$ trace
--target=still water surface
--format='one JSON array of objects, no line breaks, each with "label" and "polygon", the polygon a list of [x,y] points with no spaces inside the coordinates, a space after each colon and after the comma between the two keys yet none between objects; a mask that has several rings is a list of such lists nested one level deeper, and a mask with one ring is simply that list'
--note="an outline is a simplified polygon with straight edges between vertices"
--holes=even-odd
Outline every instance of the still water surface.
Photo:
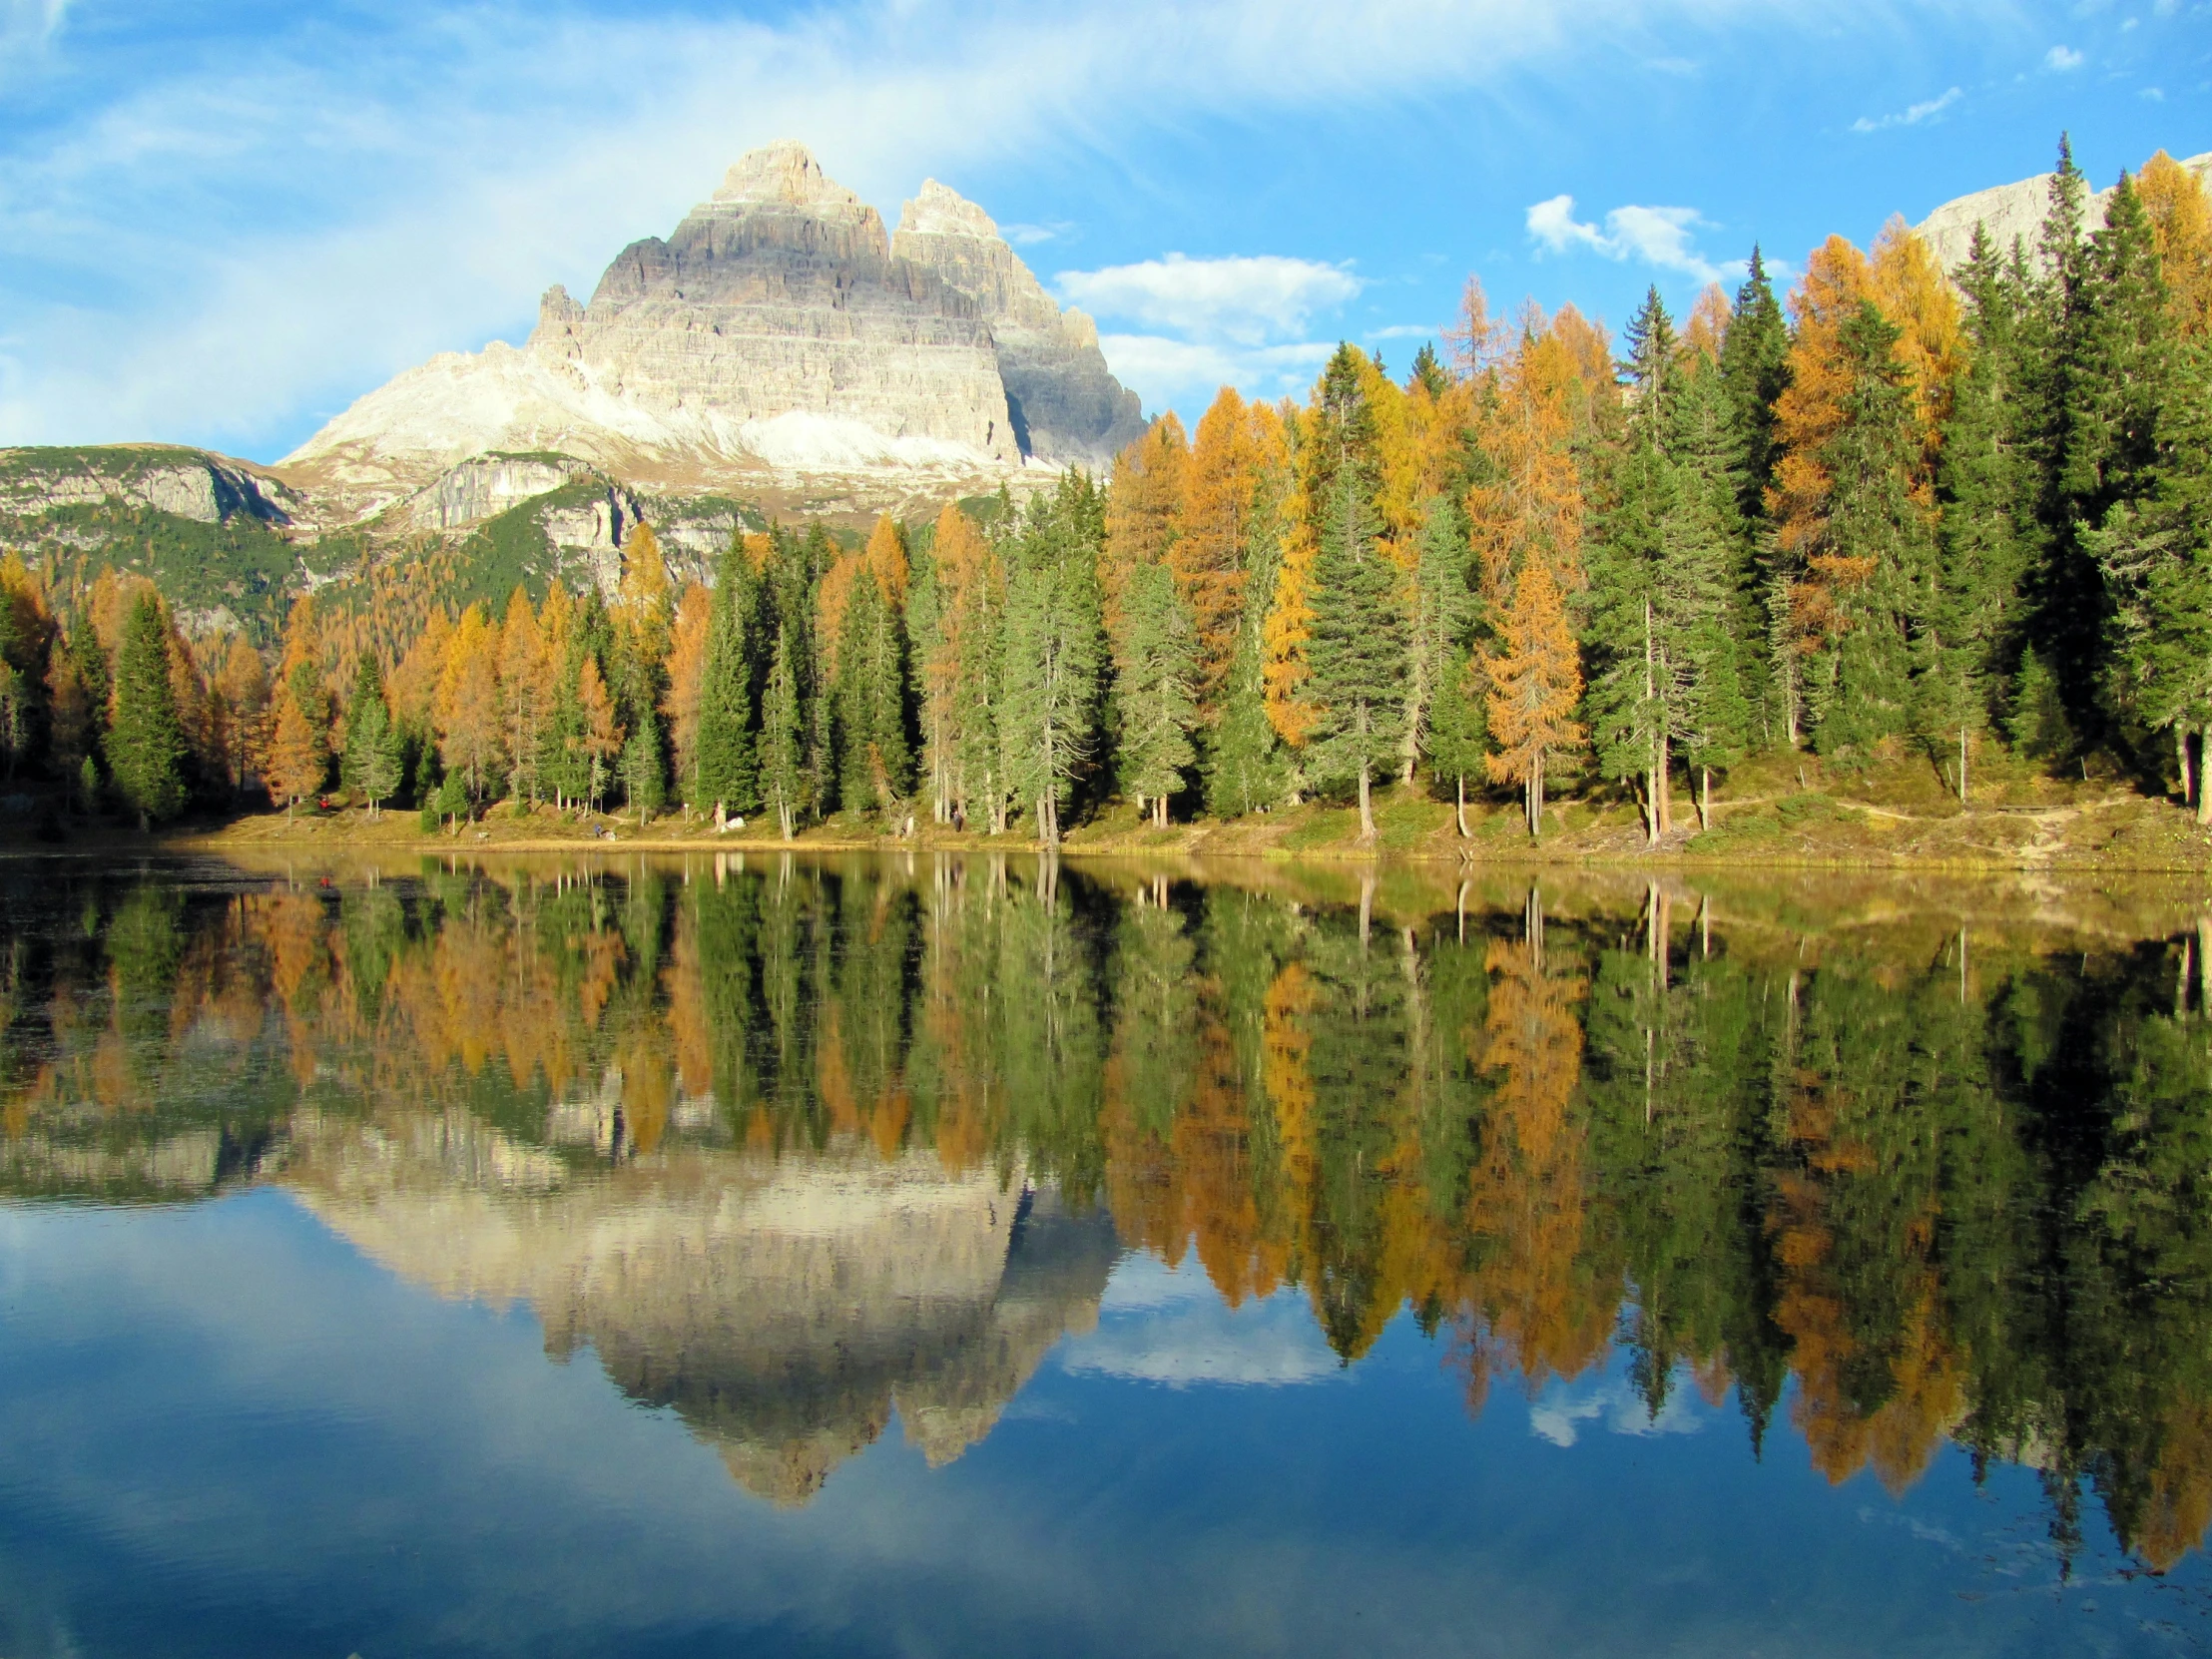
[{"label": "still water surface", "polygon": [[366,865],[322,871],[19,862],[0,883],[0,1655],[1322,1654],[2160,1654],[2212,1648],[2212,1046],[2202,894],[1870,881],[1639,879],[1046,866],[1034,860],[754,857],[661,862]]}]

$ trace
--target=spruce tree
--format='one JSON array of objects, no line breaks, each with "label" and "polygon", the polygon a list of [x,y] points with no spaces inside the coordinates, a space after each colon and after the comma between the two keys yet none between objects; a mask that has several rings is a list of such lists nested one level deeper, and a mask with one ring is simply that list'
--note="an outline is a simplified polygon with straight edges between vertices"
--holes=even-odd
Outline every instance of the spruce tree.
[{"label": "spruce tree", "polygon": [[1410,630],[1398,590],[1398,573],[1381,549],[1366,479],[1359,467],[1348,465],[1338,471],[1313,570],[1312,624],[1307,653],[1311,674],[1300,694],[1315,714],[1306,755],[1307,771],[1316,781],[1355,783],[1364,841],[1376,838],[1371,786],[1377,772],[1387,769],[1397,754],[1405,713],[1406,656]]},{"label": "spruce tree", "polygon": [[1468,543],[1464,527],[1448,498],[1438,495],[1424,501],[1413,581],[1413,603],[1409,626],[1405,708],[1401,728],[1405,783],[1411,783],[1415,757],[1428,749],[1428,737],[1436,706],[1459,659],[1473,621],[1476,604],[1468,582]]},{"label": "spruce tree", "polygon": [[1097,491],[1082,473],[1069,472],[1053,495],[1034,503],[1009,555],[1000,727],[1008,760],[1010,794],[1034,812],[1039,839],[1048,848],[1060,844],[1062,816],[1097,753],[1105,646],[1097,570],[1104,521]]},{"label": "spruce tree", "polygon": [[710,611],[705,659],[702,671],[696,748],[701,807],[711,802],[733,812],[751,811],[760,801],[752,722],[758,590],[750,559],[736,539],[721,560]]},{"label": "spruce tree", "polygon": [[2116,584],[2124,579],[2129,600],[2119,614],[2108,673],[2115,699],[2143,727],[2172,734],[2184,793],[2202,822],[2212,822],[2212,793],[2203,777],[2205,734],[2212,729],[2212,342],[2201,337],[2174,351],[2152,459],[2139,478],[2135,496],[2115,503],[2102,525],[2082,535],[2088,552]]},{"label": "spruce tree", "polygon": [[1806,687],[1816,747],[1822,755],[1865,761],[1882,740],[1910,728],[1917,639],[1926,624],[1935,563],[1932,515],[1912,495],[1908,469],[1917,447],[1909,386],[1895,350],[1901,331],[1868,299],[1844,323],[1839,335],[1849,378],[1839,430],[1820,448],[1821,459],[1833,482],[1819,546],[1808,563],[1820,578],[1820,596],[1828,611],[1821,650],[1808,666]]},{"label": "spruce tree", "polygon": [[1488,740],[1485,706],[1476,686],[1476,658],[1472,647],[1463,644],[1454,650],[1436,687],[1423,740],[1434,780],[1451,785],[1457,832],[1463,837],[1468,833],[1465,813],[1467,780],[1482,776]]},{"label": "spruce tree", "polygon": [[805,774],[805,729],[790,629],[780,626],[764,692],[760,758],[761,783],[766,804],[776,812],[783,839],[791,840],[808,798]]},{"label": "spruce tree", "polygon": [[627,803],[638,811],[641,830],[666,801],[666,763],[658,721],[651,704],[640,708],[621,756],[621,774]]},{"label": "spruce tree", "polygon": [[1788,383],[1789,330],[1766,271],[1760,249],[1755,245],[1745,280],[1737,289],[1721,351],[1720,368],[1728,396],[1742,514],[1753,521],[1764,516],[1764,498],[1780,453],[1775,431],[1775,403]]},{"label": "spruce tree", "polygon": [[863,565],[855,574],[840,633],[834,696],[840,803],[847,811],[885,811],[904,798],[911,785],[906,706],[907,654],[901,620],[870,569]]},{"label": "spruce tree", "polygon": [[402,769],[401,741],[380,692],[351,714],[344,764],[349,788],[360,794],[367,803],[372,818],[378,816],[381,804],[398,791]]},{"label": "spruce tree", "polygon": [[1947,760],[1953,743],[1957,746],[1955,788],[1964,800],[1970,792],[1970,734],[1986,728],[2003,706],[2007,664],[2021,626],[2022,589],[2032,556],[2035,478],[2026,460],[2019,337],[2021,295],[2018,285],[1983,227],[1976,225],[1968,260],[1955,276],[1966,301],[1967,366],[1954,382],[1937,475],[1939,545],[1937,567],[1916,693],[1919,725],[1926,741]]},{"label": "spruce tree", "polygon": [[389,711],[385,704],[382,676],[374,652],[365,649],[359,655],[353,687],[341,723],[339,739],[339,782],[341,790],[366,795],[359,769],[372,747],[363,742],[362,723],[371,718],[371,710],[382,711],[381,729],[389,730]]},{"label": "spruce tree", "polygon": [[175,817],[186,803],[185,743],[170,674],[169,632],[165,608],[150,590],[141,594],[129,612],[116,662],[112,723],[106,746],[111,775],[125,803],[138,815],[142,829]]},{"label": "spruce tree", "polygon": [[1195,629],[1188,609],[1178,594],[1172,572],[1163,564],[1146,564],[1131,571],[1124,598],[1128,616],[1125,670],[1120,678],[1121,727],[1116,767],[1123,789],[1149,803],[1154,825],[1166,827],[1170,798],[1186,789],[1186,771],[1197,758],[1190,737],[1197,723]]}]

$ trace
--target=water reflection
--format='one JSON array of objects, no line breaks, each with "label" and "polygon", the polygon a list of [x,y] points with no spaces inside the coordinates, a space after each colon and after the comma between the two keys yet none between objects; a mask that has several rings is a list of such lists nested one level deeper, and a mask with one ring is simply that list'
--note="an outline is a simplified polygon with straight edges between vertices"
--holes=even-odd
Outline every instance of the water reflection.
[{"label": "water reflection", "polygon": [[[1295,1287],[1340,1363],[1356,1365],[1403,1309],[1443,1346],[1475,1411],[1502,1381],[1545,1398],[1535,1430],[1566,1444],[1580,1415],[1632,1409],[1663,1424],[1679,1387],[1739,1403],[1755,1449],[1785,1420],[1831,1481],[1868,1469],[1902,1493],[1946,1442],[2042,1472],[2052,1534],[2070,1548],[2086,1493],[2142,1562],[2162,1571],[2202,1544],[2212,1512],[2212,1324],[2205,1183],[2212,1180],[2212,936],[2186,896],[1880,884],[1478,880],[1258,869],[1211,877],[1000,858],[819,861],[726,857],[682,863],[429,865],[286,874],[44,866],[0,880],[8,941],[0,968],[0,1181],[17,1197],[170,1200],[276,1182],[366,1255],[440,1296],[529,1305],[559,1359],[584,1348],[627,1394],[676,1409],[750,1491],[801,1504],[892,1419],[937,1463],[982,1440],[1062,1335],[1090,1327],[1121,1249],[1203,1276],[1230,1308]],[[1565,1395],[1625,1348],[1629,1396]]]}]

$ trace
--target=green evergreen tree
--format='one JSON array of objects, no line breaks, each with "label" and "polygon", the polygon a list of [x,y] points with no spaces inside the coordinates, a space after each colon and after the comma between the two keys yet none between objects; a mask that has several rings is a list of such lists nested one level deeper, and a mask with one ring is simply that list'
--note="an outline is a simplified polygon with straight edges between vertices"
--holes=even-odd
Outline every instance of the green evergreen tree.
[{"label": "green evergreen tree", "polygon": [[366,796],[359,769],[370,753],[370,746],[364,743],[361,728],[373,709],[382,713],[381,730],[389,731],[389,710],[385,703],[382,674],[373,651],[363,650],[359,655],[354,682],[340,725],[338,748],[340,789]]},{"label": "green evergreen tree", "polygon": [[1415,352],[1407,382],[1408,389],[1418,386],[1426,391],[1431,398],[1441,398],[1449,388],[1450,380],[1431,342],[1424,340]]},{"label": "green evergreen tree", "polygon": [[1487,702],[1475,686],[1476,660],[1472,643],[1463,643],[1454,649],[1435,690],[1423,744],[1430,761],[1432,779],[1450,786],[1454,802],[1456,830],[1463,838],[1468,832],[1465,813],[1467,780],[1484,777],[1483,758],[1488,751]]},{"label": "green evergreen tree", "polygon": [[911,754],[907,710],[908,653],[901,620],[870,569],[857,571],[840,630],[834,703],[839,767],[839,799],[846,811],[890,811],[911,789]]},{"label": "green evergreen tree", "polygon": [[1306,753],[1306,770],[1318,783],[1347,782],[1356,785],[1363,840],[1376,838],[1371,788],[1376,772],[1387,770],[1397,755],[1405,713],[1406,658],[1410,631],[1399,593],[1398,574],[1381,548],[1366,480],[1357,466],[1340,468],[1314,564],[1313,617],[1307,655],[1312,674],[1300,693],[1316,714]]},{"label": "green evergreen tree", "polygon": [[1918,687],[1919,724],[1925,740],[1944,757],[1957,744],[1955,790],[1970,795],[1970,734],[1987,727],[2003,706],[2007,666],[2022,625],[2023,586],[2032,556],[2035,478],[2026,460],[2019,344],[2021,293],[2011,272],[1982,227],[1977,225],[1966,263],[1955,277],[1966,301],[1967,364],[1954,382],[1938,470],[1939,536],[1938,561]]},{"label": "green evergreen tree", "polygon": [[1806,689],[1815,746],[1822,755],[1864,762],[1882,740],[1909,730],[1912,710],[1912,681],[1935,571],[1935,540],[1931,515],[1912,497],[1908,469],[1916,444],[1908,379],[1895,350],[1902,331],[1866,300],[1839,331],[1850,377],[1841,426],[1820,452],[1833,481],[1827,520],[1812,563],[1828,569],[1827,586],[1837,614],[1822,648],[1807,664]]},{"label": "green evergreen tree", "polygon": [[187,750],[170,673],[168,618],[161,601],[149,591],[137,598],[128,615],[116,661],[112,723],[107,746],[109,768],[122,798],[139,819],[142,829],[177,816],[188,799],[184,768]]},{"label": "green evergreen tree", "polygon": [[638,813],[641,830],[646,826],[652,813],[660,809],[666,802],[666,761],[658,721],[649,703],[641,708],[622,751],[620,765],[626,800]]},{"label": "green evergreen tree", "polygon": [[1186,789],[1186,773],[1197,757],[1190,738],[1199,718],[1195,696],[1196,640],[1191,616],[1176,590],[1173,574],[1163,565],[1142,565],[1131,573],[1126,600],[1128,610],[1127,663],[1120,681],[1121,726],[1116,767],[1123,789],[1149,803],[1154,824],[1166,827],[1170,799]]},{"label": "green evergreen tree", "polygon": [[1096,564],[1103,539],[1103,503],[1087,476],[1071,470],[1051,497],[1035,501],[1009,550],[1000,725],[1012,798],[1033,810],[1040,841],[1049,848],[1060,844],[1062,817],[1097,754],[1105,649]]},{"label": "green evergreen tree", "polygon": [[2150,589],[2172,557],[2165,546],[2128,533],[2102,534],[2110,523],[2133,524],[2175,456],[2160,436],[2175,377],[2167,294],[2146,214],[2125,174],[2109,199],[2105,225],[2089,240],[2075,327],[2069,336],[2068,395],[2058,489],[2067,504],[2071,541],[2087,580],[2097,585],[2102,632],[2096,643],[2103,709],[2116,735],[2146,718],[2137,696],[2145,643],[2152,631]]},{"label": "green evergreen tree", "polygon": [[1787,321],[1766,271],[1760,249],[1755,244],[1745,280],[1738,286],[1720,356],[1721,377],[1727,391],[1742,516],[1753,521],[1765,517],[1764,497],[1780,455],[1775,432],[1775,403],[1789,383],[1788,355],[1790,343]]},{"label": "green evergreen tree", "polygon": [[2212,795],[2203,778],[2205,734],[2212,726],[2212,342],[2199,338],[2172,353],[2151,461],[2141,472],[2134,496],[2114,503],[2101,526],[2083,533],[2085,548],[2125,601],[2116,608],[2109,673],[2115,702],[2149,730],[2172,734],[2185,797],[2203,822],[2212,822]]},{"label": "green evergreen tree", "polygon": [[720,561],[710,612],[695,745],[698,807],[719,804],[731,812],[750,812],[760,800],[753,720],[759,591],[749,557],[736,539]]},{"label": "green evergreen tree", "polygon": [[1406,701],[1402,723],[1405,782],[1411,783],[1416,755],[1429,750],[1429,735],[1438,701],[1449,694],[1446,686],[1473,624],[1476,604],[1468,583],[1468,542],[1464,526],[1447,497],[1437,495],[1424,502],[1413,584],[1413,602],[1409,631]]},{"label": "green evergreen tree", "polygon": [[760,746],[761,785],[767,805],[777,813],[782,838],[791,840],[809,798],[805,773],[805,730],[790,630],[780,626],[763,699],[763,721]]}]

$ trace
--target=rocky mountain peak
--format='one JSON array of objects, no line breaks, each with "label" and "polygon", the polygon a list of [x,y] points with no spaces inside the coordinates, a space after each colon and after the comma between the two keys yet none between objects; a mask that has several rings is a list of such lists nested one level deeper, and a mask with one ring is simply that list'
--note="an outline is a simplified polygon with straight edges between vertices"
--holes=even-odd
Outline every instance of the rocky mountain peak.
[{"label": "rocky mountain peak", "polygon": [[747,153],[729,168],[712,201],[729,204],[776,204],[853,210],[864,208],[856,195],[829,178],[807,147],[795,141],[782,140]]},{"label": "rocky mountain peak", "polygon": [[901,235],[962,236],[1001,241],[999,228],[980,207],[933,179],[924,179],[916,197],[903,204],[898,230]]}]

